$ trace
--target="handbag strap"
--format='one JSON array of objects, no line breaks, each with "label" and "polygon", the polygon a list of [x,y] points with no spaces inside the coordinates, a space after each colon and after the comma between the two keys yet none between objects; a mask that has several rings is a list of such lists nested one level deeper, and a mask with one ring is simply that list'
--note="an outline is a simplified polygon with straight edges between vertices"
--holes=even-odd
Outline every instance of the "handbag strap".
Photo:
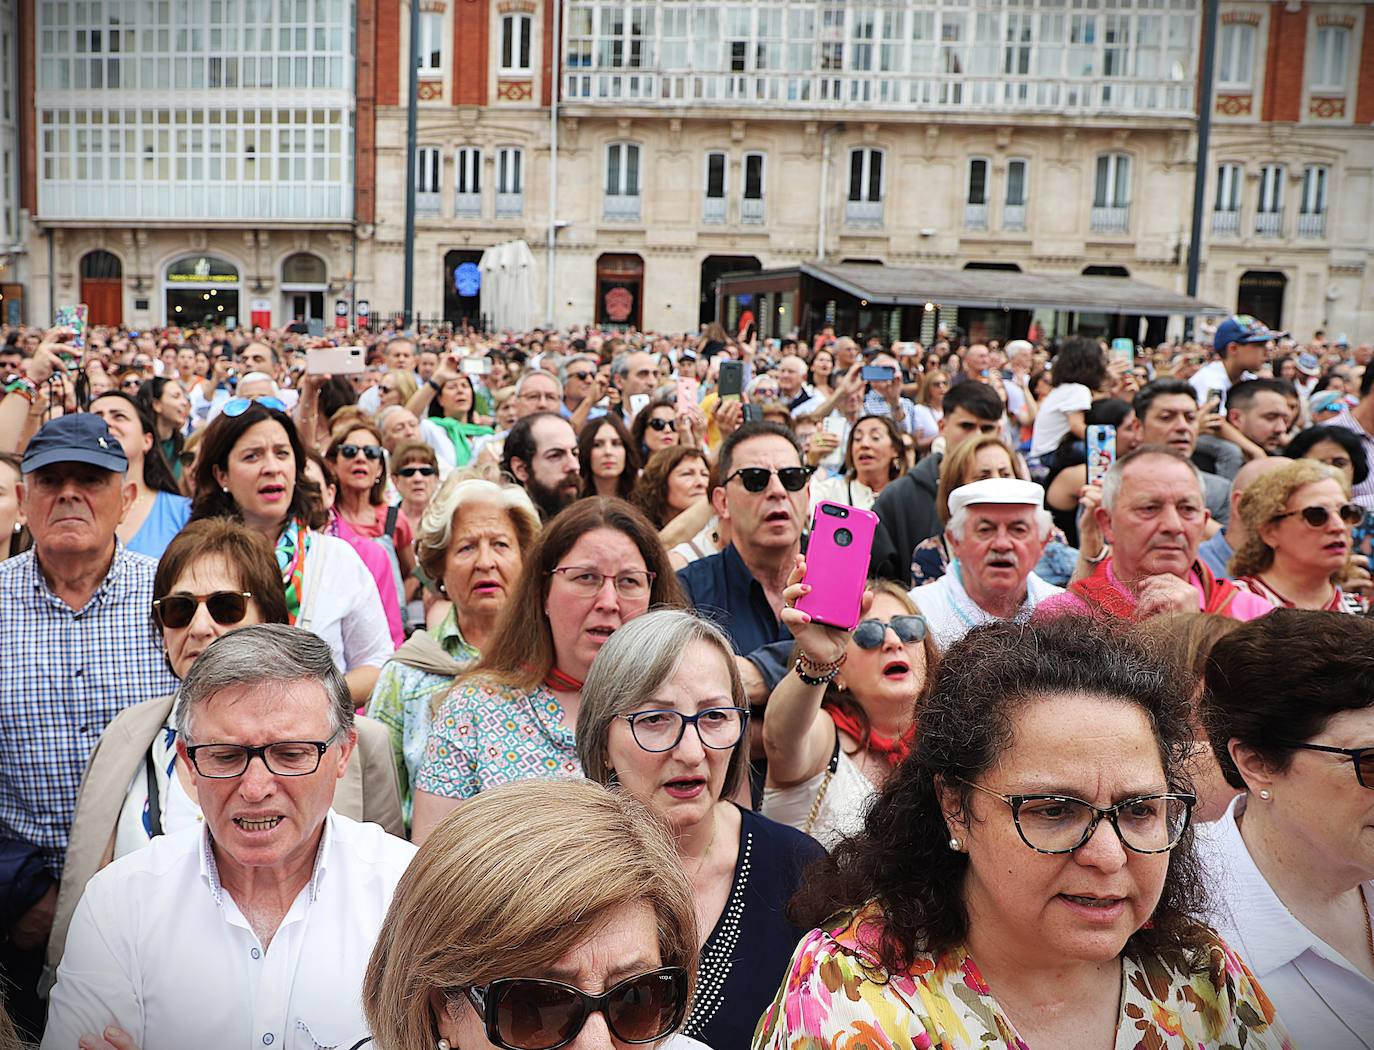
[{"label": "handbag strap", "polygon": [[155,838],[163,835],[160,795],[155,764],[150,747],[145,753],[145,776],[147,788],[150,838]]},{"label": "handbag strap", "polygon": [[801,830],[806,834],[810,834],[819,814],[820,808],[829,786],[837,770],[841,751],[841,744],[838,726],[835,735],[835,741],[830,760],[806,820]]}]

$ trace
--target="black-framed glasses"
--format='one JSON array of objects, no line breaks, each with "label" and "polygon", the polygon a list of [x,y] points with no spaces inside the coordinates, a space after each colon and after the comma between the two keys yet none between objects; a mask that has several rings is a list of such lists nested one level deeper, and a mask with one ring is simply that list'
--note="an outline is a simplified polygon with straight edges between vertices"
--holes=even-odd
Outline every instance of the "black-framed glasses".
[{"label": "black-framed glasses", "polygon": [[[1289,511],[1275,516],[1272,520],[1277,521],[1293,516],[1299,516],[1311,528],[1323,528],[1328,524],[1332,513],[1329,508],[1319,505],[1312,505],[1297,511]],[[1343,522],[1352,527],[1361,524],[1364,519],[1364,509],[1356,503],[1348,502],[1339,507],[1336,512]]]},{"label": "black-framed glasses", "polygon": [[655,417],[647,420],[647,426],[657,431],[676,431],[676,421],[672,419],[659,417]]},{"label": "black-framed glasses", "polygon": [[689,724],[693,726],[703,746],[715,750],[728,750],[734,747],[742,737],[749,718],[749,710],[742,708],[730,706],[705,709],[689,716],[673,709],[656,709],[637,712],[621,716],[628,722],[636,744],[643,750],[653,753],[671,751],[679,744]]},{"label": "black-framed glasses", "polygon": [[851,636],[856,645],[865,650],[878,649],[883,643],[888,627],[892,629],[902,643],[907,644],[924,641],[927,631],[927,622],[922,615],[898,615],[885,622],[877,619],[864,619],[856,626]]},{"label": "black-framed glasses", "polygon": [[437,474],[437,469],[431,466],[423,465],[425,466],[408,466],[400,468],[396,472],[398,475],[406,478],[417,476],[430,477]]},{"label": "black-framed glasses", "polygon": [[1005,795],[959,777],[970,787],[1003,801],[1011,807],[1014,823],[1023,842],[1034,851],[1050,855],[1072,853],[1090,840],[1101,820],[1107,818],[1124,846],[1134,852],[1145,854],[1165,853],[1177,846],[1189,824],[1197,796],[1187,793],[1164,792],[1132,797],[1104,810],[1073,796],[1037,793]]},{"label": "black-framed glasses", "polygon": [[154,615],[161,627],[175,629],[184,628],[192,621],[200,605],[205,604],[214,622],[224,627],[239,623],[246,617],[248,600],[253,597],[251,592],[218,591],[208,594],[171,594],[152,601]]},{"label": "black-framed glasses", "polygon": [[484,985],[461,989],[484,1024],[488,1041],[505,1050],[557,1050],[576,1039],[591,1014],[601,1012],[612,1035],[624,1043],[637,1044],[655,1042],[681,1025],[687,1006],[687,971],[680,967],[664,967],[630,977],[596,996],[563,982],[530,978],[503,978]]},{"label": "black-framed glasses", "polygon": [[587,566],[561,566],[550,571],[550,575],[558,575],[577,592],[586,598],[599,593],[607,578],[613,578],[616,592],[623,599],[645,599],[649,597],[656,573],[645,570],[628,570],[612,576]]},{"label": "black-framed glasses", "polygon": [[1275,741],[1282,746],[1297,749],[1342,755],[1350,759],[1354,768],[1356,777],[1361,786],[1368,789],[1374,789],[1374,746],[1351,748],[1343,748],[1327,745],[1282,741]]},{"label": "black-framed glasses", "polygon": [[586,381],[592,378],[597,373],[587,370],[566,373],[568,377],[574,379],[581,381]]},{"label": "black-framed glasses", "polygon": [[324,754],[344,730],[339,729],[327,741],[285,741],[258,746],[223,743],[191,745],[186,747],[187,754],[197,772],[202,776],[214,779],[231,779],[244,775],[253,756],[260,758],[269,772],[278,776],[305,776],[316,772]]},{"label": "black-framed glasses", "polygon": [[746,467],[737,469],[726,478],[723,484],[727,484],[735,478],[739,478],[747,491],[754,493],[763,492],[767,487],[772,477],[775,473],[784,489],[789,492],[796,492],[804,488],[815,468],[802,466],[775,469],[760,467]]},{"label": "black-framed glasses", "polygon": [[384,451],[382,446],[373,444],[361,445],[348,443],[338,446],[337,453],[340,458],[351,459],[361,454],[365,456],[367,460],[377,461],[381,459]]}]

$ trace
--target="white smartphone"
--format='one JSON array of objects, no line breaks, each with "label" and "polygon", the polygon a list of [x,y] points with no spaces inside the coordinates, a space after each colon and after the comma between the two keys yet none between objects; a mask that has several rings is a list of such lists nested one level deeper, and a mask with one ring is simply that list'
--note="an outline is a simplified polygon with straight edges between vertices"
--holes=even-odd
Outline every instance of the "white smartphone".
[{"label": "white smartphone", "polygon": [[365,356],[363,347],[339,347],[335,348],[316,348],[307,350],[306,359],[306,374],[357,374],[365,371]]},{"label": "white smartphone", "polygon": [[490,358],[484,357],[464,357],[461,362],[461,369],[464,374],[471,376],[485,376],[491,374],[492,363]]},{"label": "white smartphone", "polygon": [[649,394],[632,394],[628,401],[630,417],[632,419],[648,406],[651,399]]}]

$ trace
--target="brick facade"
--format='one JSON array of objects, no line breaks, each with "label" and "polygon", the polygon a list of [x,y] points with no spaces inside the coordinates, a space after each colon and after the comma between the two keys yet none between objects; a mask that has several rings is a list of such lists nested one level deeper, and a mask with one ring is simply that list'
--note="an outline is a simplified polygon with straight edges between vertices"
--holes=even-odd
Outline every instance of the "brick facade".
[{"label": "brick facade", "polygon": [[488,78],[491,26],[492,19],[488,0],[456,0],[453,13],[453,45],[451,62],[454,104],[460,106],[484,106],[488,104]]},{"label": "brick facade", "polygon": [[373,223],[375,215],[375,161],[377,70],[377,0],[357,0],[356,21],[357,56],[356,63],[355,166],[354,218],[357,223]]},{"label": "brick facade", "polygon": [[376,104],[380,106],[394,106],[400,103],[402,88],[400,80],[401,64],[401,53],[400,0],[376,0],[376,31],[375,44],[376,66],[375,82],[376,86]]},{"label": "brick facade", "polygon": [[1354,120],[1357,125],[1368,125],[1374,122],[1374,19],[1366,14],[1360,49],[1355,113]]},{"label": "brick facade", "polygon": [[1305,6],[1291,12],[1285,0],[1277,0],[1270,8],[1270,31],[1267,53],[1268,68],[1265,79],[1261,116],[1264,121],[1296,122],[1301,119],[1307,32],[1309,12]]}]

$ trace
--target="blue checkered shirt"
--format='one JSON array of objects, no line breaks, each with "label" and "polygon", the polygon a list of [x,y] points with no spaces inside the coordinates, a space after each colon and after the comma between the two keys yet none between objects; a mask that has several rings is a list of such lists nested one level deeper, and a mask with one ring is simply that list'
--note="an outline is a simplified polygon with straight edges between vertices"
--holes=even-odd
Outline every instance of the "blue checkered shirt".
[{"label": "blue checkered shirt", "polygon": [[60,877],[79,785],[91,753],[108,723],[127,705],[176,691],[177,682],[164,661],[162,644],[150,614],[156,561],[118,545],[108,575],[82,610],[73,610],[50,590],[31,551],[0,563],[0,838],[19,839],[42,848],[49,870]]}]

